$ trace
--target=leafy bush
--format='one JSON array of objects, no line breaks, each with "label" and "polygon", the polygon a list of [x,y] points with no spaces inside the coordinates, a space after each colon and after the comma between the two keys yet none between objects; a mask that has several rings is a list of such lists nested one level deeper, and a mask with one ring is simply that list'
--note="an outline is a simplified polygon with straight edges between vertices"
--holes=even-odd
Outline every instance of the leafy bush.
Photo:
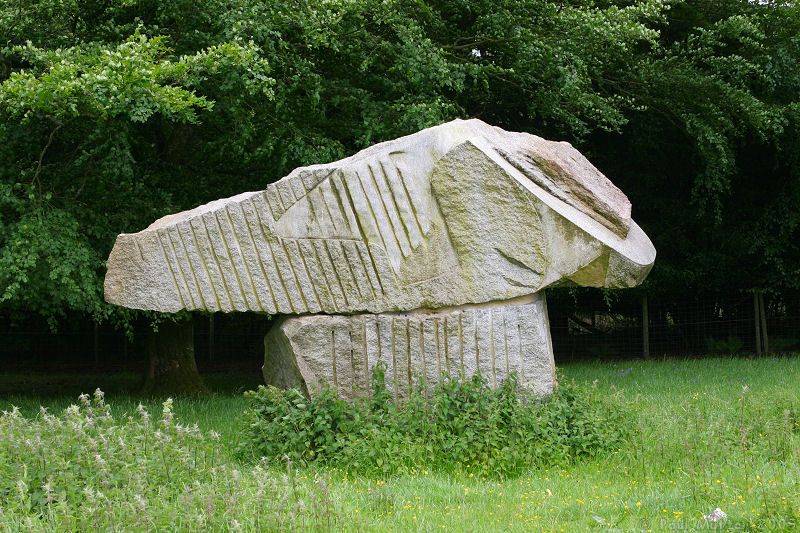
[{"label": "leafy bush", "polygon": [[310,400],[297,390],[283,390],[264,386],[245,394],[249,401],[239,454],[254,459],[261,457],[277,461],[287,459],[304,464],[317,464],[378,476],[421,471],[467,472],[486,477],[516,476],[531,468],[567,463],[608,453],[619,448],[629,435],[628,415],[618,397],[602,397],[592,388],[580,387],[573,382],[562,383],[555,393],[545,398],[526,397],[513,377],[494,390],[479,375],[467,380],[448,380],[436,386],[428,396],[422,387],[403,403],[392,400],[385,388],[382,369],[378,369],[373,378],[372,398],[348,402],[337,398],[333,391],[325,390]]}]

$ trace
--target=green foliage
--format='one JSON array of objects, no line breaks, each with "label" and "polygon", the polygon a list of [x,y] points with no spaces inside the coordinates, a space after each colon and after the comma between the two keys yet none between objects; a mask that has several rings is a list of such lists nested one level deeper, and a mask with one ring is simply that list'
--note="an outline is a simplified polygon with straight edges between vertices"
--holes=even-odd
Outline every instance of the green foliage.
[{"label": "green foliage", "polygon": [[54,51],[44,50],[31,45],[12,48],[10,52],[18,54],[22,60],[31,65],[33,69],[13,72],[0,88],[0,105],[10,117],[27,121],[43,116],[56,120],[83,116],[100,120],[122,117],[133,122],[145,122],[154,115],[159,114],[169,119],[181,122],[197,122],[196,109],[208,109],[212,106],[207,100],[173,84],[185,80],[188,72],[186,61],[175,62],[163,61],[166,50],[163,37],[149,39],[137,32],[124,43],[110,50],[93,45]]},{"label": "green foliage", "polygon": [[[300,165],[336,160],[368,145],[458,117],[478,117],[502,127],[572,141],[632,199],[636,217],[660,251],[650,285],[668,291],[709,287],[716,289],[797,286],[800,243],[800,163],[800,9],[795,3],[717,2],[494,0],[461,1],[353,0],[269,2],[250,0],[189,2],[28,0],[0,3],[0,26],[6,30],[0,57],[0,248],[15,271],[0,312],[34,312],[54,320],[67,311],[124,321],[131,315],[111,309],[102,302],[103,263],[118,233],[136,231],[162,215],[243,191],[259,189]],[[39,237],[52,241],[33,254],[14,244],[20,235],[30,235],[30,220],[54,211],[74,230],[50,233],[42,225]],[[68,257],[69,267],[53,279],[33,273],[60,262],[62,251],[73,249],[80,258]]]},{"label": "green foliage", "polygon": [[241,456],[255,458],[263,457],[273,461],[288,459],[296,463],[332,466],[346,471],[381,476],[427,471],[471,473],[482,477],[502,477],[517,476],[530,469],[570,464],[576,461],[607,455],[623,445],[628,434],[626,410],[612,399],[602,398],[591,388],[580,387],[573,383],[562,384],[554,394],[544,399],[524,397],[512,378],[493,391],[484,379],[450,380],[437,386],[428,397],[419,389],[405,401],[392,401],[385,389],[382,372],[378,370],[374,377],[375,393],[371,399],[351,403],[337,398],[331,390],[325,390],[309,400],[298,391],[264,387],[248,392],[249,408],[244,417],[244,428],[239,450]]}]

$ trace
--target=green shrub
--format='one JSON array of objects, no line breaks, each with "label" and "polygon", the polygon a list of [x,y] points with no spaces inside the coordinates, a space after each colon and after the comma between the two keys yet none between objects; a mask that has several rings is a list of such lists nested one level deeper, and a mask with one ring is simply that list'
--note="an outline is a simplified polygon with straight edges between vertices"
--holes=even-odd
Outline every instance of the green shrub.
[{"label": "green shrub", "polygon": [[629,435],[628,413],[618,397],[603,397],[592,388],[580,387],[573,382],[562,383],[554,394],[544,398],[526,397],[513,377],[494,390],[479,375],[468,380],[445,380],[427,395],[422,387],[403,402],[393,401],[384,387],[383,370],[379,368],[373,378],[372,398],[347,402],[337,398],[334,392],[327,390],[310,399],[298,391],[264,387],[246,393],[249,403],[238,453],[250,459],[266,458],[273,461],[291,460],[303,464],[316,464],[377,476],[430,471],[471,473],[486,477],[516,476],[532,468],[563,464],[608,453],[619,448]]}]

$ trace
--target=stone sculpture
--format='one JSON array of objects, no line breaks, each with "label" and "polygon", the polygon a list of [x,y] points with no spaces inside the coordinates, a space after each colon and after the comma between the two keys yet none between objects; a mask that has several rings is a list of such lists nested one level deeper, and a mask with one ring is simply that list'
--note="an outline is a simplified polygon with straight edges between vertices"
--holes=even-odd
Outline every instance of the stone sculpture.
[{"label": "stone sculpture", "polygon": [[108,260],[105,293],[108,302],[132,308],[174,312],[179,310],[248,311],[284,315],[265,338],[265,380],[271,384],[303,386],[311,393],[327,383],[346,398],[366,393],[372,367],[380,360],[386,365],[388,387],[401,397],[423,376],[429,384],[444,375],[482,373],[493,384],[515,371],[522,386],[544,394],[556,385],[543,288],[559,284],[610,287],[634,287],[646,277],[656,256],[648,236],[630,219],[630,203],[624,194],[568,143],[548,141],[529,134],[508,132],[476,120],[457,120],[369,148],[337,162],[300,168],[262,191],[245,193],[160,219],[139,233],[119,235]]}]

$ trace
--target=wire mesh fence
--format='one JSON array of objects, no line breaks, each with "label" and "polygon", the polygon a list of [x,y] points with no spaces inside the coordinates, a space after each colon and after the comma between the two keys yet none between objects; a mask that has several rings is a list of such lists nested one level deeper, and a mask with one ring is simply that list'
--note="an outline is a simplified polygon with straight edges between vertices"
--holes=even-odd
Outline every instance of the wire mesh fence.
[{"label": "wire mesh fence", "polygon": [[[556,362],[596,359],[716,355],[753,355],[800,351],[800,294],[755,294],[743,291],[721,294],[692,295],[681,298],[664,298],[636,291],[614,291],[555,289],[548,291],[548,308]],[[0,321],[0,367],[4,370],[92,369],[97,370],[140,369],[146,358],[144,332],[148,326],[146,321],[136,325],[134,338],[130,339],[108,325],[77,317],[70,317],[54,333],[45,325],[29,320],[22,322]],[[194,322],[196,359],[201,370],[260,366],[263,355],[263,337],[272,325],[269,317],[247,314],[196,315]]]}]

